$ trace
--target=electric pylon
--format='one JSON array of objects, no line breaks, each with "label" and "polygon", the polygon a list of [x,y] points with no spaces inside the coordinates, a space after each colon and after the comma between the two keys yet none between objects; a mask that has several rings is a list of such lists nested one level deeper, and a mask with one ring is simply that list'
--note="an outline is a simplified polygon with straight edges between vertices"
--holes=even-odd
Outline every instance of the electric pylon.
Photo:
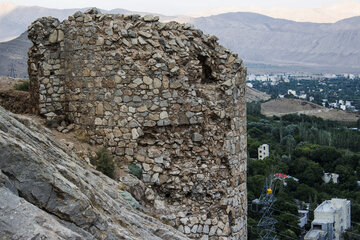
[{"label": "electric pylon", "polygon": [[272,206],[276,201],[277,200],[274,196],[273,191],[273,184],[272,177],[271,175],[266,179],[265,184],[265,192],[260,196],[259,200],[259,204],[261,207],[260,213],[262,213],[262,216],[260,220],[257,225],[258,232],[261,240],[276,240],[278,239],[276,233],[275,225],[277,221],[273,216],[273,210]]},{"label": "electric pylon", "polygon": [[14,65],[12,62],[9,66],[9,77],[14,78],[16,77]]}]

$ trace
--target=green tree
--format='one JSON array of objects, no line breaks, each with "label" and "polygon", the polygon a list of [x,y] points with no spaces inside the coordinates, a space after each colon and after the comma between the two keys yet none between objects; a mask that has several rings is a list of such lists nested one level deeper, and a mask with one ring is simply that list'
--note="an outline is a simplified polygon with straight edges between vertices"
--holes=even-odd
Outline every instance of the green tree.
[{"label": "green tree", "polygon": [[307,202],[313,202],[317,197],[317,191],[313,188],[312,188],[307,185],[302,183],[301,185],[300,183],[295,194],[296,199],[298,199]]},{"label": "green tree", "polygon": [[300,180],[305,183],[309,185],[312,185],[317,183],[320,184],[322,183],[323,170],[319,163],[317,163],[310,161],[309,165],[307,166],[305,170],[301,176]]},{"label": "green tree", "polygon": [[263,191],[263,188],[265,180],[265,176],[263,175],[257,175],[253,176],[249,176],[247,180],[248,196],[248,200],[253,200],[259,197]]}]

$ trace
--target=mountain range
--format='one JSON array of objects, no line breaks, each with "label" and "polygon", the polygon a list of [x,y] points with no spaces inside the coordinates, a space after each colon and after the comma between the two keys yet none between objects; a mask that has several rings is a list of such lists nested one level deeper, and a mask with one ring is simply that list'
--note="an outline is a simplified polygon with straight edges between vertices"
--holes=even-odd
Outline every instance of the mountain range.
[{"label": "mountain range", "polygon": [[218,36],[222,44],[238,54],[250,68],[268,71],[276,71],[276,69],[284,71],[327,72],[331,72],[335,73],[342,72],[360,72],[360,17],[354,17],[342,20],[335,23],[318,23],[298,22],[287,20],[273,18],[258,14],[252,13],[227,13],[218,15],[193,19],[193,24],[206,32]]},{"label": "mountain range", "polygon": [[356,0],[341,0],[337,1],[324,1],[323,4],[317,5],[314,0],[314,5],[311,7],[294,8],[276,6],[268,7],[264,7],[256,6],[256,2],[252,7],[240,7],[232,6],[219,8],[209,9],[204,9],[190,14],[190,16],[195,17],[207,17],[212,15],[216,15],[224,13],[235,12],[251,12],[260,14],[268,16],[275,18],[279,18],[302,22],[330,23],[334,23],[343,19],[358,16],[360,12],[360,2]]},{"label": "mountain range", "polygon": [[16,77],[23,78],[27,78],[28,75],[27,70],[27,53],[32,44],[30,40],[27,37],[27,32],[23,32],[20,36],[13,40],[6,42],[0,42],[0,76],[12,76],[11,71],[13,70]]},{"label": "mountain range", "polygon": [[[297,22],[289,20],[274,18],[259,14],[247,12],[238,12],[234,13],[227,13],[206,17],[195,18],[180,16],[160,16],[161,21],[170,21],[174,20],[191,23],[206,33],[216,35],[219,39],[220,43],[239,55],[243,60],[249,71],[253,73],[286,72],[299,71],[313,73],[327,72],[336,73],[347,72],[360,73],[360,17],[349,18],[333,23],[321,23]],[[62,20],[77,11],[81,11],[85,9],[50,9],[39,7],[2,6],[0,13],[0,42],[18,36],[25,31],[32,21],[43,16],[52,16]],[[0,75],[9,75],[9,65],[15,65],[18,76],[26,75],[27,48],[32,44],[26,39],[26,33],[18,38],[7,42],[0,43]],[[130,14],[137,13],[143,15],[147,13],[129,11],[124,9],[115,9],[110,11],[100,10],[104,13],[111,13]]]}]

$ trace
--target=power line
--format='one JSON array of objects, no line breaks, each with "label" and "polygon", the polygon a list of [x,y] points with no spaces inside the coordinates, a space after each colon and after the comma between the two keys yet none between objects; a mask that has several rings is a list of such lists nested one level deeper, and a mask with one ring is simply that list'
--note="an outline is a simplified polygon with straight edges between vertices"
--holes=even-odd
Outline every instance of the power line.
[{"label": "power line", "polygon": [[[345,233],[349,234],[360,237],[360,235],[358,234],[353,233],[351,232],[347,232]],[[359,239],[360,239],[360,238],[359,237]]]},{"label": "power line", "polygon": [[291,215],[295,217],[299,218],[299,216],[288,212],[281,211],[275,208],[271,208],[275,211],[276,211],[286,214]]},{"label": "power line", "polygon": [[357,225],[360,225],[360,223],[355,222],[353,221],[350,222],[353,223]]},{"label": "power line", "polygon": [[[302,230],[304,229],[297,225],[298,226],[296,226],[288,224],[279,220],[277,220],[278,222],[284,225],[286,225],[293,228],[301,231]],[[273,210],[286,214],[291,215],[297,218],[299,218],[299,216],[289,213],[278,210],[274,208],[272,208]],[[251,210],[249,211],[254,212],[255,212],[257,211]]]},{"label": "power line", "polygon": [[[285,237],[292,239],[298,240],[298,239],[282,234],[274,232],[276,231],[271,231],[272,233]],[[253,226],[254,227],[257,225],[249,225],[251,228],[251,230]],[[252,232],[254,233],[253,230]]]}]

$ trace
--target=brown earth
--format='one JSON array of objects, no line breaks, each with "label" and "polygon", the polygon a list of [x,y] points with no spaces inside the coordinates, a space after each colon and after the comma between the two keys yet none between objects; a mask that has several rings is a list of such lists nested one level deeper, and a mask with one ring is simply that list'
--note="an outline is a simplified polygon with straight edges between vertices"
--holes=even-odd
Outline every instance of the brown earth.
[{"label": "brown earth", "polygon": [[1,77],[0,80],[0,105],[4,107],[6,109],[14,113],[21,114],[25,114],[30,113],[30,99],[29,92],[22,91],[18,91],[13,89],[15,84],[24,81],[23,79],[16,79]]},{"label": "brown earth", "polygon": [[6,109],[14,113],[21,114],[23,114],[30,113],[29,94],[28,92],[12,90],[5,90],[7,91],[0,90],[0,105],[4,107]]},{"label": "brown earth", "polygon": [[281,99],[276,99],[266,102],[261,105],[261,113],[266,116],[270,117],[275,115],[276,116],[283,116],[289,114],[304,114],[324,118],[322,119],[344,122],[356,122],[360,117],[359,113],[350,112],[334,109],[326,108],[311,102],[301,100],[297,99],[291,99],[283,98]]},{"label": "brown earth", "polygon": [[268,100],[272,97],[271,96],[265,93],[253,88],[247,86],[246,89],[246,101],[249,102],[267,101]]}]

